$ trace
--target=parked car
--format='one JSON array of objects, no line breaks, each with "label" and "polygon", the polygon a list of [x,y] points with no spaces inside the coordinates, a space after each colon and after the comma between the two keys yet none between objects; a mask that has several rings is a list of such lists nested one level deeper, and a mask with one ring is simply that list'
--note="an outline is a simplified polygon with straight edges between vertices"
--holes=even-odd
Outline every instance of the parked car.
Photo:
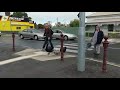
[{"label": "parked car", "polygon": [[64,36],[64,39],[67,40],[73,40],[77,39],[77,36],[73,34],[63,32],[63,31],[59,29],[54,29],[56,30],[52,30],[54,31],[53,36],[53,38],[58,39],[62,38],[61,37],[61,32]]},{"label": "parked car", "polygon": [[43,34],[44,36],[44,31],[43,30],[31,29],[26,29],[22,31],[18,33],[18,34],[21,39],[28,38],[37,40],[41,39],[45,39],[44,38]]}]

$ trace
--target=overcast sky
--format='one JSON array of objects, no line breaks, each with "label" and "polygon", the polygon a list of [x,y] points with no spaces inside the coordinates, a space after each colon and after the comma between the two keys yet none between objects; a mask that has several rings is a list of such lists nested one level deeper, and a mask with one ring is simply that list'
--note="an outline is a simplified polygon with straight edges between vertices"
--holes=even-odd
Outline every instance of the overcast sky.
[{"label": "overcast sky", "polygon": [[[32,17],[33,22],[34,21],[38,24],[39,23],[43,23],[41,24],[45,23],[49,21],[51,21],[53,24],[57,22],[57,17],[58,19],[58,21],[64,23],[68,23],[72,20],[74,19],[78,19],[77,14],[80,12],[27,12],[29,17]],[[88,15],[92,14],[92,12],[86,12],[86,15]],[[1,12],[0,15],[4,15],[4,12]]]}]

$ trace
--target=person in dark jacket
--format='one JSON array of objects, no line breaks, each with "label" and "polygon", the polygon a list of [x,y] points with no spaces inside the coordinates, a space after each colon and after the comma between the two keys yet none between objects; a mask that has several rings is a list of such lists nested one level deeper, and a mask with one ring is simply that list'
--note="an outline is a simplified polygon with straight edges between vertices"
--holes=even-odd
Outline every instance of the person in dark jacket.
[{"label": "person in dark jacket", "polygon": [[48,42],[49,41],[52,48],[54,48],[51,40],[52,40],[52,38],[53,32],[48,24],[43,25],[45,26],[44,37],[45,35],[45,41],[43,45],[42,50],[45,50],[45,48]]},{"label": "person in dark jacket", "polygon": [[102,30],[99,29],[101,28],[97,25],[95,28],[95,31],[92,39],[92,43],[94,46],[94,54],[98,54],[99,56],[100,52],[100,46],[102,41],[104,37],[104,34]]}]

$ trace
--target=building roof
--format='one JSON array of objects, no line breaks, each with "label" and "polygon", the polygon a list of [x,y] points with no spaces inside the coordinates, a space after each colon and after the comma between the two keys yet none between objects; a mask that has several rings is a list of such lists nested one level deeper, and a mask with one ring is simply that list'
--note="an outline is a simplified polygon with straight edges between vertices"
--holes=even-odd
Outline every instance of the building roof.
[{"label": "building roof", "polygon": [[[95,23],[107,24],[105,23],[113,24],[117,23],[120,24],[120,12],[97,12],[95,13],[91,14],[93,15],[88,16],[88,18],[86,19],[88,19],[86,23],[87,24],[97,24]],[[114,15],[115,15],[115,16],[114,17]]]},{"label": "building roof", "polygon": [[109,15],[115,15],[119,14],[120,16],[120,12],[97,12],[92,14],[88,16],[87,17],[87,18],[90,17],[102,16]]},{"label": "building roof", "polygon": [[91,22],[89,23],[98,22],[118,22],[119,21],[120,23],[120,19],[109,19],[105,20],[107,19],[103,19],[101,20],[96,20],[88,21],[87,23]]}]

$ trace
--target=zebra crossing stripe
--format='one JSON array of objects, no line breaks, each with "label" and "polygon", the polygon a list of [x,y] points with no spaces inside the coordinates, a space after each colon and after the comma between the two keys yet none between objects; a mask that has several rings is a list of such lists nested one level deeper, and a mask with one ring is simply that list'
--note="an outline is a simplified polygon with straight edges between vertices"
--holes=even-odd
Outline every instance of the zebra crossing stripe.
[{"label": "zebra crossing stripe", "polygon": [[63,45],[70,46],[76,46],[77,48],[78,44],[77,43],[74,43],[70,44],[65,44]]},{"label": "zebra crossing stripe", "polygon": [[[78,49],[78,47],[75,47],[63,45],[66,47],[70,49]],[[58,45],[57,44],[56,48],[60,48],[62,46]]]},{"label": "zebra crossing stripe", "polygon": [[[78,45],[75,45],[78,43],[73,43],[71,44],[64,44],[65,48],[66,46],[67,48],[66,52],[70,53],[74,53],[77,54],[78,52]],[[60,50],[61,45],[56,45],[55,50]],[[90,51],[93,50],[93,47],[91,48],[86,49],[86,51]],[[76,46],[77,46],[77,47],[76,48]]]},{"label": "zebra crossing stripe", "polygon": [[[73,53],[78,53],[78,50],[73,50],[67,49],[66,52]],[[60,48],[55,48],[55,50],[60,50]]]}]

